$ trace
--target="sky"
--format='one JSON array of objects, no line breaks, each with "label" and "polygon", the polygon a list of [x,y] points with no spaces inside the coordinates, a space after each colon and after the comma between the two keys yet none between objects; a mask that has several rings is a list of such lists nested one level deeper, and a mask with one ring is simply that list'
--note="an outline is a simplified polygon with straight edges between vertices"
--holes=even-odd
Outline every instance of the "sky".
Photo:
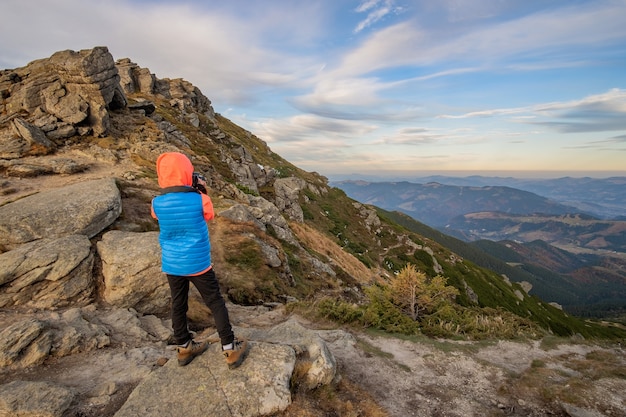
[{"label": "sky", "polygon": [[0,4],[0,69],[14,69],[60,50],[80,50],[106,45],[115,59],[127,58],[161,78],[183,78],[198,87],[211,101],[215,111],[255,134],[269,145],[272,150],[300,168],[337,179],[350,174],[467,174],[557,177],[566,175],[604,177],[626,173],[626,0],[233,0],[225,1],[203,0],[3,0]]}]

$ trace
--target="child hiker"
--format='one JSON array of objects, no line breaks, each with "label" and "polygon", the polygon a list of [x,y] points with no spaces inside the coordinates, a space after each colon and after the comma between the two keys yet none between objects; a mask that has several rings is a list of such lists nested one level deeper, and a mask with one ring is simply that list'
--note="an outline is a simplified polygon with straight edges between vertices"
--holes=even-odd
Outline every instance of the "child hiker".
[{"label": "child hiker", "polygon": [[[210,197],[198,189],[206,190],[204,180],[200,177],[194,176],[194,168],[188,157],[178,151],[160,154],[156,162],[158,181],[162,194],[152,200],[152,216],[158,220],[160,229],[159,240],[162,252],[162,270],[167,276],[171,292],[171,318],[177,349],[178,365],[183,366],[189,364],[194,358],[207,350],[209,343],[194,341],[188,329],[187,319],[189,286],[190,282],[197,288],[204,302],[212,312],[220,339],[227,365],[232,369],[240,365],[246,355],[247,341],[235,338],[231,325],[227,308],[211,263],[210,241],[207,221],[214,218],[214,211]],[[198,185],[192,186],[196,180]]]}]

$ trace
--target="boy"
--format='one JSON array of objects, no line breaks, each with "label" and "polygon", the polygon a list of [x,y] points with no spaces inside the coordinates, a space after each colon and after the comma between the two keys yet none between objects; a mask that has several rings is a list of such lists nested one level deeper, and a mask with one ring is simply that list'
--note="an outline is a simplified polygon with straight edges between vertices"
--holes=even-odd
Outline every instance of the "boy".
[{"label": "boy", "polygon": [[[247,341],[235,339],[228,312],[214,271],[211,264],[211,249],[207,221],[215,218],[212,202],[209,196],[192,187],[194,170],[192,163],[183,153],[169,152],[159,156],[156,162],[158,181],[163,193],[152,200],[152,216],[158,220],[160,229],[159,240],[162,252],[162,271],[166,273],[171,292],[172,304],[171,318],[177,347],[177,358],[180,366],[187,365],[197,356],[207,350],[208,342],[195,342],[188,329],[187,320],[189,282],[193,283],[200,293],[205,303],[213,314],[227,365],[232,369],[240,365],[244,358],[247,350]],[[199,188],[204,189],[205,182],[199,178]]]}]

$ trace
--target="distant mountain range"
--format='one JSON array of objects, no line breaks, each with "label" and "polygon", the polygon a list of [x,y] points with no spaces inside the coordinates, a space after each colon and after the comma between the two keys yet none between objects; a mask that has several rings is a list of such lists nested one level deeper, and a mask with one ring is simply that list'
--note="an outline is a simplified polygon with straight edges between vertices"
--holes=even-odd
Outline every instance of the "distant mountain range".
[{"label": "distant mountain range", "polygon": [[[444,186],[471,187],[508,187],[533,193],[566,206],[576,208],[576,212],[590,214],[596,217],[606,219],[626,219],[626,176],[614,177],[601,179],[586,177],[581,178],[565,177],[553,179],[526,179],[507,177],[492,177],[482,176],[454,177],[438,176],[417,177],[401,181],[389,181],[372,177],[361,177],[368,178],[367,184],[408,184],[423,185],[434,183]],[[344,184],[357,183],[363,184],[363,180],[349,180],[347,181],[334,181],[330,184],[340,188],[349,193]],[[421,220],[432,225],[425,219]]]},{"label": "distant mountain range", "polygon": [[[426,183],[348,181],[332,182],[333,186],[340,188],[350,197],[360,202],[377,206],[388,211],[407,215],[416,222],[388,213],[396,221],[408,228],[444,244],[471,261],[507,276],[512,280],[529,282],[534,288],[530,291],[545,300],[557,302],[570,312],[579,315],[601,315],[622,314],[626,309],[626,209],[626,177],[617,177],[604,180],[565,178],[553,180],[518,180],[510,178],[469,177],[465,178],[428,177]],[[542,195],[504,185],[483,185],[491,180],[495,183],[515,184],[535,189],[547,195]]]},{"label": "distant mountain range", "polygon": [[565,205],[533,193],[505,186],[467,186],[447,185],[436,182],[422,184],[406,182],[387,182],[343,181],[330,184],[343,190],[350,197],[360,202],[377,206],[387,210],[398,210],[407,214],[419,221],[433,227],[441,229],[446,227],[454,218],[468,213],[483,212],[498,212],[514,214],[527,214],[538,213],[554,215],[576,214],[581,211],[575,207]]}]

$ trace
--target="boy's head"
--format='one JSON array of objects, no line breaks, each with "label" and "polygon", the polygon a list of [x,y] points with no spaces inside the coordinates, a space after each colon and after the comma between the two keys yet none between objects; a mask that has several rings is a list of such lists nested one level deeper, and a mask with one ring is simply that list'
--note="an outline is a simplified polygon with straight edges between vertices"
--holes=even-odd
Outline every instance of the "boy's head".
[{"label": "boy's head", "polygon": [[187,156],[178,152],[168,152],[160,155],[156,162],[156,167],[158,178],[158,183],[161,188],[164,188],[176,186],[192,186],[192,175],[195,169]]}]

